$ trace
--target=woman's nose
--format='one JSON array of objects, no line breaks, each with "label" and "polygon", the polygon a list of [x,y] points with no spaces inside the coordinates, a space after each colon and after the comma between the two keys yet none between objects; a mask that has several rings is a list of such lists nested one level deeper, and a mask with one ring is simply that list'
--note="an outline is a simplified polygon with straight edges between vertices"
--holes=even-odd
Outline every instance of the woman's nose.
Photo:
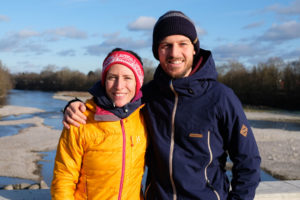
[{"label": "woman's nose", "polygon": [[114,85],[115,85],[115,88],[120,89],[124,86],[124,82],[121,78],[117,78],[119,79],[116,79],[116,81]]}]

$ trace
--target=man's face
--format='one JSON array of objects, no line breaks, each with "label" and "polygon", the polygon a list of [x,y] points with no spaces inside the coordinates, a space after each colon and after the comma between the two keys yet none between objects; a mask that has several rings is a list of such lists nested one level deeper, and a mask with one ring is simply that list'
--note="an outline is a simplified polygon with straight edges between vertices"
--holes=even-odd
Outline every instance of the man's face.
[{"label": "man's face", "polygon": [[172,35],[164,38],[160,43],[158,49],[158,53],[160,64],[162,68],[167,74],[173,78],[180,78],[187,77],[191,71],[193,62],[193,57],[195,54],[194,46],[193,45],[188,37],[181,35]]}]

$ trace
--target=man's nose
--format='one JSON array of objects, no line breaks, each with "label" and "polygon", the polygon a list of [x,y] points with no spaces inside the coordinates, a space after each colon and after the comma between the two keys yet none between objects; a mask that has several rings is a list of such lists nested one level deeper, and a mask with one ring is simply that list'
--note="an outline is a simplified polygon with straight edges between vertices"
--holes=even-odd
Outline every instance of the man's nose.
[{"label": "man's nose", "polygon": [[172,47],[170,49],[170,55],[173,57],[177,57],[179,53],[179,46],[177,45],[172,45]]}]

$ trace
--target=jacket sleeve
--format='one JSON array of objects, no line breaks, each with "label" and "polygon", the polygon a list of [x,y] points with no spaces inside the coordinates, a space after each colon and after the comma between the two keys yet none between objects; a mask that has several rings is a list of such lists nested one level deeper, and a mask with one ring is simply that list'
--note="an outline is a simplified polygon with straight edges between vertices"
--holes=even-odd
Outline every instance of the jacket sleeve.
[{"label": "jacket sleeve", "polygon": [[231,185],[232,189],[229,194],[229,200],[235,200],[239,199],[248,200],[253,200],[255,195],[255,191],[260,181],[260,164],[261,160],[256,142],[252,130],[246,117],[241,104],[239,100],[232,91],[230,92],[223,104],[223,116],[222,125],[227,137],[225,142],[226,148],[228,151],[230,158],[233,163],[232,174],[232,178]]},{"label": "jacket sleeve", "polygon": [[84,152],[82,144],[82,140],[79,133],[79,128],[72,126],[69,130],[63,129],[58,145],[56,155],[55,161],[53,178],[51,187],[51,191],[52,199],[55,200],[59,199],[68,200],[74,199],[74,195],[77,183],[79,178],[82,160],[83,154]]}]

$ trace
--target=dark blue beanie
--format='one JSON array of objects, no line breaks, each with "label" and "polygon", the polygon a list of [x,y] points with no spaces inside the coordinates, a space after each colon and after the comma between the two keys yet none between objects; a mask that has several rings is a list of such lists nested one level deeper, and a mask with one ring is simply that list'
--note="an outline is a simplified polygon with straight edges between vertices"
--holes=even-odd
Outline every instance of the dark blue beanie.
[{"label": "dark blue beanie", "polygon": [[153,32],[153,38],[152,49],[154,57],[158,60],[159,59],[158,54],[158,47],[160,42],[166,37],[172,35],[183,35],[189,38],[193,44],[197,56],[198,51],[199,53],[200,47],[199,41],[198,39],[196,29],[193,22],[186,15],[179,11],[168,11],[163,15],[159,18],[154,27]]}]

